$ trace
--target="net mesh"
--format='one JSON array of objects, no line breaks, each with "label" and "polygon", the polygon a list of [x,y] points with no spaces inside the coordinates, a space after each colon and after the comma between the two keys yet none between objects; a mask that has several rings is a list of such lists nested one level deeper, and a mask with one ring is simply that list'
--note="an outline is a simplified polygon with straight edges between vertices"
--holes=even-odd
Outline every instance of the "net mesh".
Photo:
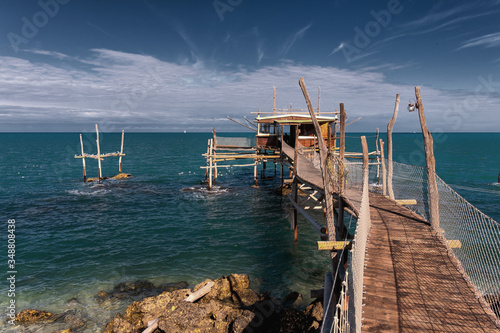
[{"label": "net mesh", "polygon": [[256,142],[255,136],[254,138],[240,137],[221,137],[217,136],[216,139],[216,146],[221,146],[242,147],[254,147]]}]

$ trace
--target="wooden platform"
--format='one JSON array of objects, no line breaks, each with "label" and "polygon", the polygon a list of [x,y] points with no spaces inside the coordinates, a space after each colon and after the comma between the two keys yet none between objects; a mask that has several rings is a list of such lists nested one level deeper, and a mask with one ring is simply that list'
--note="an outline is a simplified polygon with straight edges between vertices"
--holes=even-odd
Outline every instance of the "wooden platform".
[{"label": "wooden platform", "polygon": [[372,225],[367,248],[367,256],[364,281],[366,294],[362,332],[500,332],[494,322],[491,312],[477,299],[473,290],[461,274],[453,257],[449,255],[446,247],[427,222],[418,215],[379,194],[370,193],[370,200]]}]

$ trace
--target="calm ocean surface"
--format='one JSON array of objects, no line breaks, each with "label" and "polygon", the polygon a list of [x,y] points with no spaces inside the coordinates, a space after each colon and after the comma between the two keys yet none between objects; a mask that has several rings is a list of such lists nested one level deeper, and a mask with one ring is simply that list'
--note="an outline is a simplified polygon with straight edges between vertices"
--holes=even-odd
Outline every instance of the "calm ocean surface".
[{"label": "calm ocean surface", "polygon": [[[99,290],[108,290],[118,283],[142,279],[157,283],[185,281],[193,285],[207,278],[215,278],[232,273],[250,274],[254,289],[271,291],[280,298],[291,291],[300,291],[307,299],[310,289],[322,288],[324,272],[329,269],[327,255],[315,250],[316,233],[305,223],[299,224],[299,244],[295,247],[288,220],[289,211],[275,191],[280,184],[279,179],[262,181],[259,188],[253,188],[253,168],[221,169],[217,190],[207,193],[203,184],[205,159],[200,155],[206,152],[206,143],[211,134],[125,133],[123,171],[132,174],[133,178],[119,181],[109,180],[100,185],[82,182],[82,161],[72,157],[80,152],[78,133],[0,134],[0,215],[3,220],[0,271],[3,271],[0,298],[1,308],[5,309],[7,302],[7,219],[16,219],[16,309],[34,308],[63,313],[68,307],[68,300],[76,298],[85,317],[95,320],[95,326],[87,325],[89,333],[102,325],[127,305],[118,303],[102,308],[98,307],[95,296]],[[458,192],[486,214],[500,222],[500,187],[497,182],[500,165],[500,133],[434,134],[437,173]],[[394,135],[394,160],[416,165],[425,165],[421,134],[398,134]],[[121,133],[101,133],[101,152],[119,151]],[[103,176],[112,176],[118,173],[118,158],[107,158],[103,163]],[[348,133],[347,151],[360,150],[359,134]],[[86,152],[95,153],[95,133],[84,134]],[[97,161],[87,159],[87,176],[97,176]],[[375,134],[368,133],[369,143],[374,150]],[[275,174],[271,163],[267,175]],[[237,136],[221,132],[219,136]]]}]

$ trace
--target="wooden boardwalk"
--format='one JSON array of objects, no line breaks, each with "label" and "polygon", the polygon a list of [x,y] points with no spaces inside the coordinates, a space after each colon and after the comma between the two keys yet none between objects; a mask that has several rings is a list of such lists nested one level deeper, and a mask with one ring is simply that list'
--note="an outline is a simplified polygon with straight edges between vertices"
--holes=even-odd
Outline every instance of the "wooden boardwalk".
[{"label": "wooden boardwalk", "polygon": [[[454,257],[449,254],[447,248],[427,221],[415,213],[380,194],[370,193],[370,215],[372,223],[368,241],[364,281],[365,300],[363,308],[363,332],[500,332],[495,323],[495,317],[488,307],[478,300],[473,289],[464,278]],[[306,157],[298,155],[298,179],[320,190],[324,189],[321,173]],[[346,188],[346,194],[351,202],[359,206],[362,191]],[[292,161],[294,157],[293,147],[283,144],[283,151]]]},{"label": "wooden boardwalk", "polygon": [[367,248],[367,256],[364,280],[366,296],[364,310],[363,332],[500,332],[496,326],[489,310],[476,297],[474,291],[462,275],[454,258],[449,255],[445,245],[433,230],[429,223],[416,214],[380,194],[370,193],[370,214],[372,222]]}]

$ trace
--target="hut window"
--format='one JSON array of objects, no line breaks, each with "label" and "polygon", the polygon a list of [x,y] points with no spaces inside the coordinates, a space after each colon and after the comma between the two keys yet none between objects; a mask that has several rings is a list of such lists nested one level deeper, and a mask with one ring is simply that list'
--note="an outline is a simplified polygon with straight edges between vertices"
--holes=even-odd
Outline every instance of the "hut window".
[{"label": "hut window", "polygon": [[275,128],[274,124],[265,123],[261,123],[263,124],[260,124],[260,133],[265,134],[276,134],[275,132]]}]

